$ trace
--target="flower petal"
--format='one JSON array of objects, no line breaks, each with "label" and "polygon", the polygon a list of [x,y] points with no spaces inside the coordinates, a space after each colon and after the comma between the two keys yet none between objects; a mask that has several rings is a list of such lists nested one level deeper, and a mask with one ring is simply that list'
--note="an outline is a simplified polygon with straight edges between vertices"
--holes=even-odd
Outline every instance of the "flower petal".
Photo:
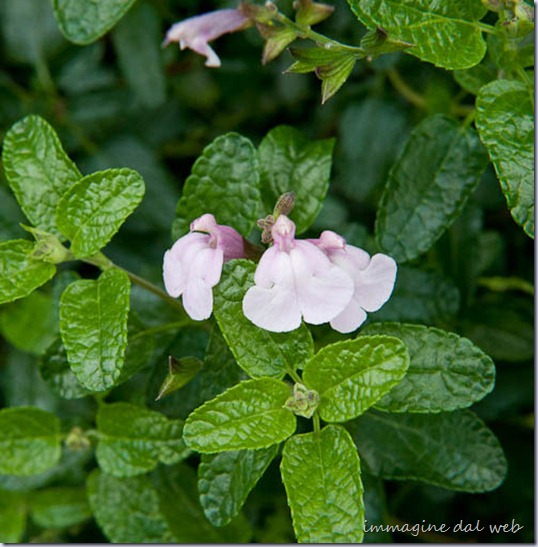
[{"label": "flower petal", "polygon": [[171,297],[178,297],[183,292],[185,283],[185,271],[180,261],[174,256],[170,250],[165,252],[163,263],[163,279],[166,291]]},{"label": "flower petal", "polygon": [[355,298],[366,311],[370,312],[377,311],[389,298],[393,290],[396,278],[397,268],[396,262],[389,256],[382,254],[376,254],[371,258],[370,262],[365,270],[357,272],[355,276]]},{"label": "flower petal", "polygon": [[212,287],[200,279],[189,279],[189,282],[185,289],[182,299],[183,305],[187,314],[194,320],[204,320],[210,317],[213,307],[213,300]]},{"label": "flower petal", "polygon": [[337,331],[343,333],[349,333],[354,331],[368,318],[366,313],[359,304],[357,300],[353,298],[346,308],[338,315],[330,321],[331,327]]},{"label": "flower petal", "polygon": [[299,303],[299,307],[306,323],[319,324],[327,322],[343,311],[350,302],[354,290],[352,278],[341,268],[331,263],[324,253],[314,245],[306,241],[295,241],[295,247],[289,253],[292,264],[295,281],[295,288]]}]

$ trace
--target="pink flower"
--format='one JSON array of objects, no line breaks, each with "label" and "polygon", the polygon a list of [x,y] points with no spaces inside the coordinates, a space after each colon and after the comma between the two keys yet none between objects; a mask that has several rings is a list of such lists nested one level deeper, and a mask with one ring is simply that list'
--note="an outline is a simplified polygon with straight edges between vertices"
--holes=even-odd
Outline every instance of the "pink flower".
[{"label": "pink flower", "polygon": [[255,285],[247,291],[243,300],[243,311],[246,317],[259,327],[274,332],[287,332],[300,327],[302,317],[306,323],[319,324],[330,321],[345,309],[353,295],[353,283],[351,278],[344,270],[332,264],[326,255],[311,242],[295,240],[295,224],[284,215],[280,215],[271,230],[274,245],[264,252],[255,273]]},{"label": "pink flower", "polygon": [[179,42],[181,50],[188,48],[197,53],[207,58],[205,65],[209,67],[220,67],[221,63],[219,58],[212,48],[207,43],[225,34],[241,30],[250,25],[250,19],[244,15],[240,9],[223,9],[197,16],[189,18],[173,25],[168,31],[163,45],[165,46],[172,42]]},{"label": "pink flower", "polygon": [[348,273],[354,281],[354,291],[351,300],[345,309],[331,320],[330,324],[336,330],[343,333],[348,333],[354,331],[366,320],[367,312],[378,311],[389,298],[393,290],[396,278],[397,268],[396,262],[389,256],[379,253],[370,258],[369,254],[362,249],[346,244],[344,238],[331,231],[324,231],[318,240],[309,240],[325,253],[332,263]]},{"label": "pink flower", "polygon": [[195,320],[203,320],[208,318],[211,314],[213,306],[212,288],[219,282],[224,262],[233,258],[244,258],[243,239],[241,235],[229,226],[218,225],[213,215],[205,214],[192,222],[190,226],[190,233],[178,239],[174,244],[171,249],[165,252],[163,264],[163,277],[166,290],[170,296],[177,297],[182,296],[183,305],[188,315]]}]

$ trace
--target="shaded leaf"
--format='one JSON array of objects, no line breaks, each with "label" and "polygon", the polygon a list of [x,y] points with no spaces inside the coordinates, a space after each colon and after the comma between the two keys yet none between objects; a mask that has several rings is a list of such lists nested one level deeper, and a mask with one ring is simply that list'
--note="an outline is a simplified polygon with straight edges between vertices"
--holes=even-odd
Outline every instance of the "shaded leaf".
[{"label": "shaded leaf", "polygon": [[72,487],[54,487],[35,492],[32,496],[31,503],[31,515],[35,523],[44,528],[63,528],[75,525],[85,521],[91,517],[91,513],[85,489]]},{"label": "shaded leaf", "polygon": [[189,382],[199,373],[203,363],[198,359],[194,357],[186,357],[179,359],[169,356],[169,371],[160,389],[156,400],[158,400],[165,396],[178,390]]}]

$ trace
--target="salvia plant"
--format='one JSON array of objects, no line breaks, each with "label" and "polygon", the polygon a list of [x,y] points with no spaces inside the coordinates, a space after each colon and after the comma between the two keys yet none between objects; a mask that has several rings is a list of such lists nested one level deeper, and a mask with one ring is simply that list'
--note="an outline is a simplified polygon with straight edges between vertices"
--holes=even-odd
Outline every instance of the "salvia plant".
[{"label": "salvia plant", "polygon": [[[512,523],[510,541],[532,540],[532,465],[529,409],[532,404],[532,239],[534,232],[533,6],[521,0],[405,0],[320,3],[312,1],[223,4],[201,14],[195,3],[122,0],[92,2],[9,0],[0,6],[7,60],[0,74],[3,183],[0,187],[0,332],[3,337],[0,364],[0,541],[8,542],[219,543],[354,543],[417,538],[436,541],[474,531],[466,540],[495,541],[492,525]],[[316,76],[321,83],[321,99],[308,91]],[[272,97],[277,87],[289,90],[285,100]],[[398,100],[379,94],[388,85]]]}]

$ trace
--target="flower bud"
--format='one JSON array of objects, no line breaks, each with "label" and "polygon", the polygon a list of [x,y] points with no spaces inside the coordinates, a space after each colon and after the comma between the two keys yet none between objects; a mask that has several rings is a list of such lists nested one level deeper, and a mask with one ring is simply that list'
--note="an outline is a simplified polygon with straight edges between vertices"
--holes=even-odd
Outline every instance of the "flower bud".
[{"label": "flower bud", "polygon": [[295,414],[307,418],[311,418],[319,405],[320,397],[317,391],[308,389],[307,387],[300,383],[296,383],[293,388],[293,395],[289,397],[284,405],[285,408],[291,411]]},{"label": "flower bud", "polygon": [[27,226],[20,224],[23,228],[34,236],[36,243],[32,255],[33,258],[54,264],[58,264],[73,259],[72,253],[66,248],[62,244],[56,236],[52,234],[37,228]]}]

